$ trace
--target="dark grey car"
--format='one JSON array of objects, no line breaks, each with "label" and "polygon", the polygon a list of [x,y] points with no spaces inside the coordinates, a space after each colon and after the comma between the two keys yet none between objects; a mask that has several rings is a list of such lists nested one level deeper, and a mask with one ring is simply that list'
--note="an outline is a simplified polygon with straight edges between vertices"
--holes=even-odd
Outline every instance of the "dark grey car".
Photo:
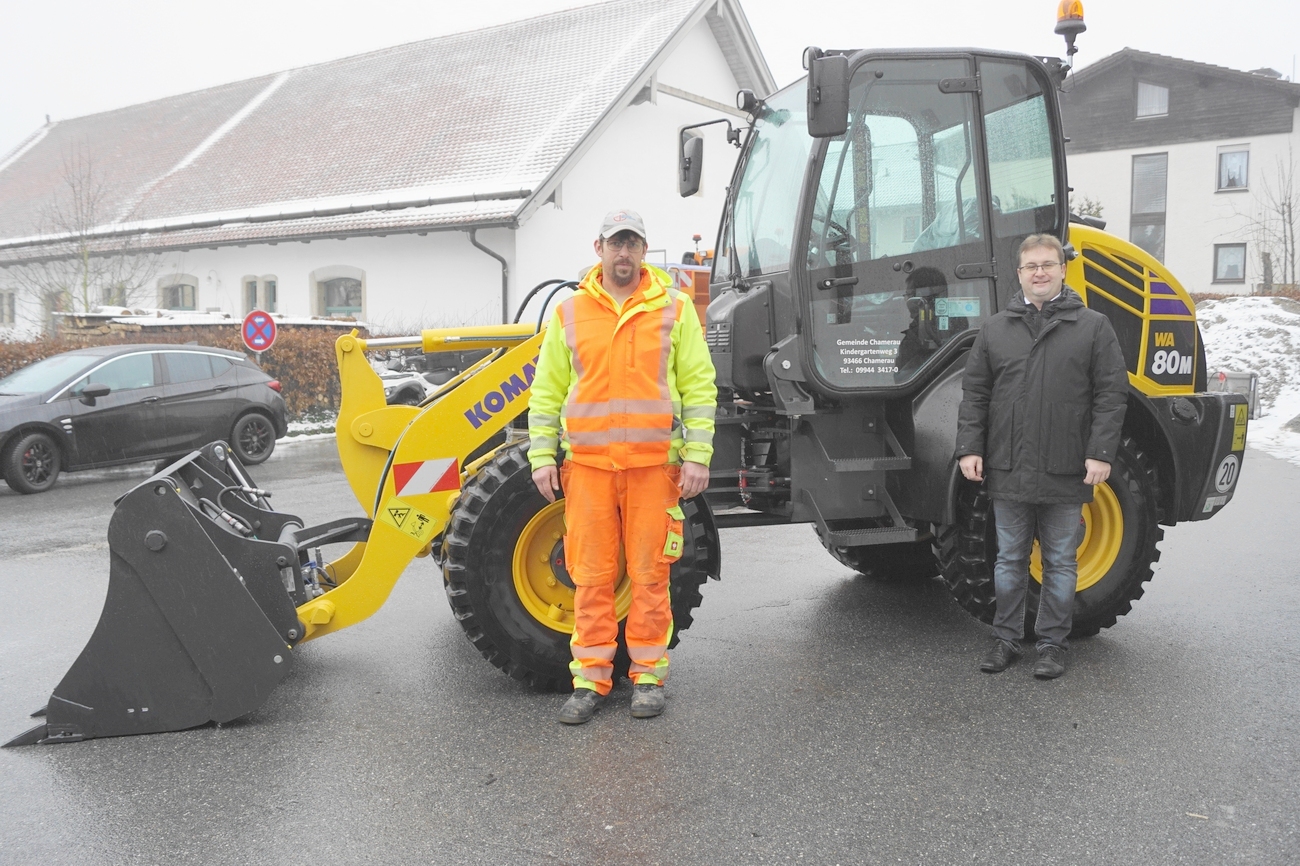
[{"label": "dark grey car", "polygon": [[220,349],[188,345],[128,345],[82,349],[46,358],[0,380],[0,468],[10,488],[25,493],[41,492],[53,485],[59,473],[178,456],[219,438],[228,441],[244,464],[259,464],[271,454],[276,440],[287,432],[284,400],[278,392],[280,385],[240,353]]}]

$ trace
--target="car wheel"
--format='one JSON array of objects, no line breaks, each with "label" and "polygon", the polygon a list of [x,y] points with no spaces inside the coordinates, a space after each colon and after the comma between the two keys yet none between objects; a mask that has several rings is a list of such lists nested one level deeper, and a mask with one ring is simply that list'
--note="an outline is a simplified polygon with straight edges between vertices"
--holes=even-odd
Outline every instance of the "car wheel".
[{"label": "car wheel", "polygon": [[230,443],[238,459],[245,465],[256,465],[265,461],[273,452],[276,439],[275,429],[271,419],[258,412],[252,412],[241,417],[233,426]]},{"label": "car wheel", "polygon": [[26,494],[42,492],[52,487],[61,471],[61,454],[58,446],[48,434],[40,432],[31,432],[19,437],[4,455],[3,466],[4,477],[9,486],[16,491]]},{"label": "car wheel", "polygon": [[405,389],[394,396],[389,402],[391,404],[402,405],[419,406],[422,400],[423,395],[412,389]]}]

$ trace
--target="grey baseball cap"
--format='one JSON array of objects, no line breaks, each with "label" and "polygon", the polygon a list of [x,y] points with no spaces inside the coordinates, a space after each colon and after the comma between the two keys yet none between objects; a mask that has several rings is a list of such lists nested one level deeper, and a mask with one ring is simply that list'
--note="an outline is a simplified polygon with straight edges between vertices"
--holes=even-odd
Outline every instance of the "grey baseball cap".
[{"label": "grey baseball cap", "polygon": [[648,239],[642,218],[637,212],[626,209],[610,211],[604,218],[599,236],[602,239],[609,238],[621,231],[630,231],[640,236],[643,240]]}]

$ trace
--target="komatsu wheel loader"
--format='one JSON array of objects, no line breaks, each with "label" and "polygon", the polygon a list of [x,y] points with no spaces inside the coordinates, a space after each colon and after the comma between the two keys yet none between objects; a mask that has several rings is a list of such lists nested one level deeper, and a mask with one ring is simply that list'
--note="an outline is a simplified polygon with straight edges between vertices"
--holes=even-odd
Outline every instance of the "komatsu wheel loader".
[{"label": "komatsu wheel loader", "polygon": [[[1113,624],[1144,591],[1166,525],[1212,517],[1232,498],[1244,453],[1247,407],[1240,395],[1207,392],[1204,354],[1192,301],[1168,269],[1138,247],[1069,218],[1063,130],[1056,99],[1065,64],[1016,54],[975,50],[809,52],[807,77],[762,100],[742,91],[740,104],[753,121],[732,138],[742,146],[720,226],[705,325],[720,392],[711,487],[686,504],[685,554],[672,571],[671,596],[678,635],[689,626],[707,577],[720,577],[720,528],[808,522],[832,556],[856,570],[879,574],[941,575],[961,606],[987,622],[992,616],[995,539],[984,489],[961,478],[952,453],[965,359],[980,326],[1018,289],[1016,247],[1029,233],[1048,232],[1068,243],[1067,282],[1115,325],[1128,367],[1130,393],[1122,445],[1109,480],[1083,510],[1074,632],[1085,636]],[[574,587],[565,567],[563,501],[549,505],[534,488],[526,456],[526,412],[544,316],[534,323],[428,331],[415,338],[364,339],[354,332],[336,343],[343,392],[336,437],[343,470],[366,515],[315,527],[273,509],[236,458],[216,443],[171,465],[122,497],[110,523],[111,576],[103,615],[88,645],[50,698],[42,723],[9,745],[172,730],[237,718],[255,709],[289,671],[298,645],[360,622],[378,609],[411,559],[427,556],[441,570],[452,611],[474,645],[498,669],[539,688],[567,688]],[[388,405],[366,350],[490,351],[417,406]],[[692,129],[683,130],[680,167],[684,195],[698,187],[701,147]],[[536,287],[529,299],[573,287],[557,279]],[[1052,435],[1081,435],[1068,419],[1053,419]],[[615,597],[623,615],[631,597],[624,577]]]}]

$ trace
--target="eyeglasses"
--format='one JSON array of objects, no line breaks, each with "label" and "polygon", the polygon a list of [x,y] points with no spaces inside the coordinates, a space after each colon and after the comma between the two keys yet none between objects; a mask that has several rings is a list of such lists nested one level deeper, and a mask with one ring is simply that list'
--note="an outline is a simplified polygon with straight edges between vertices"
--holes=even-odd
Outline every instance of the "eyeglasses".
[{"label": "eyeglasses", "polygon": [[609,247],[616,250],[622,250],[635,251],[641,247],[642,239],[634,235],[628,235],[620,239],[619,237],[608,238],[604,239],[604,243]]},{"label": "eyeglasses", "polygon": [[1061,267],[1063,263],[1057,262],[1047,262],[1039,264],[1027,264],[1016,269],[1021,273],[1027,275],[1032,274],[1040,270],[1046,273],[1052,273]]}]

